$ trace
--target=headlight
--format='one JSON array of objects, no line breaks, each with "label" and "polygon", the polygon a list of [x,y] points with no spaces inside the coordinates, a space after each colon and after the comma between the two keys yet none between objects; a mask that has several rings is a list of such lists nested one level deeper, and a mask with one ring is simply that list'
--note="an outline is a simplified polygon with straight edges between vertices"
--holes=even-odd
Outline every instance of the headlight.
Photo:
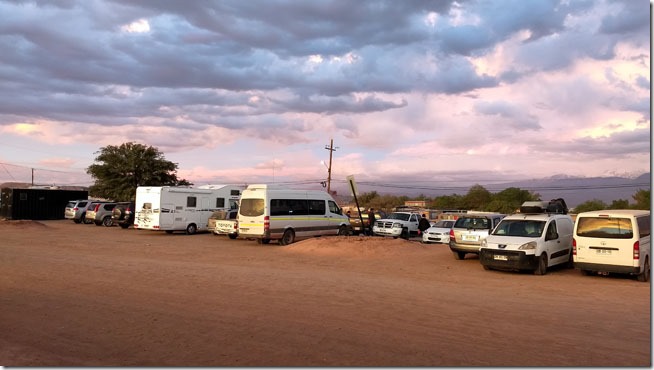
[{"label": "headlight", "polygon": [[400,223],[393,223],[393,226],[391,227],[396,228],[403,228],[403,225]]},{"label": "headlight", "polygon": [[522,245],[517,249],[521,250],[532,250],[536,249],[537,245],[537,243],[533,241]]},{"label": "headlight", "polygon": [[481,245],[480,246],[481,248],[485,248],[487,247],[487,243],[486,239],[485,239],[481,241]]}]

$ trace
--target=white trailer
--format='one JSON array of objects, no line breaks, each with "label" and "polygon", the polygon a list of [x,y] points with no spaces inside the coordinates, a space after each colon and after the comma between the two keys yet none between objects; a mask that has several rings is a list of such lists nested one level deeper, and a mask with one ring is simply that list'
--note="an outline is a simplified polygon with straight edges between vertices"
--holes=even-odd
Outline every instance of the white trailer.
[{"label": "white trailer", "polygon": [[241,193],[245,186],[233,185],[206,185],[195,188],[191,187],[157,186],[150,187],[146,186],[137,187],[135,204],[136,212],[134,225],[135,229],[158,230],[163,230],[169,233],[176,231],[184,231],[188,234],[193,234],[199,231],[206,231],[209,218],[214,211],[224,209],[237,209]]}]

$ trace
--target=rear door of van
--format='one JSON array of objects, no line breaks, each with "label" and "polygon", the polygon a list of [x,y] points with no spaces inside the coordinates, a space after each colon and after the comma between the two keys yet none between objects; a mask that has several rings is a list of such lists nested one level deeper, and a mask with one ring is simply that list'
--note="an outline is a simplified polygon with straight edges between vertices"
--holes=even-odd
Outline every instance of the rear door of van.
[{"label": "rear door of van", "polygon": [[634,218],[627,216],[611,216],[609,214],[592,216],[578,215],[575,227],[575,240],[577,252],[577,262],[582,263],[588,263],[627,266],[638,266],[638,261],[634,259],[634,242],[638,240],[638,236],[634,237],[634,233],[638,231],[634,224]]}]

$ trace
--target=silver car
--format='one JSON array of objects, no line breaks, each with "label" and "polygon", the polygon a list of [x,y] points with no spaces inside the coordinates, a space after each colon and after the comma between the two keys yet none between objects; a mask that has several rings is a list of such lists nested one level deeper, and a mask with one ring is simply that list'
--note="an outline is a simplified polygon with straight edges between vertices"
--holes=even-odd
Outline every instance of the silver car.
[{"label": "silver car", "polygon": [[87,208],[92,202],[89,200],[70,200],[66,206],[65,211],[65,219],[70,219],[77,223],[82,223],[85,219]]}]

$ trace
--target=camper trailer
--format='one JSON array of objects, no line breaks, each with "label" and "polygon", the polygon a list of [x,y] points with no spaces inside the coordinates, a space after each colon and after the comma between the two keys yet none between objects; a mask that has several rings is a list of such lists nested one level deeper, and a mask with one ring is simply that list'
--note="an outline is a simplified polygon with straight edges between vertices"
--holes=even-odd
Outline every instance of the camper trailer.
[{"label": "camper trailer", "polygon": [[214,211],[222,209],[234,209],[238,207],[238,203],[241,193],[245,186],[231,185],[206,185],[195,188],[191,187],[183,187],[163,186],[153,187],[141,186],[136,189],[136,214],[133,228],[151,230],[163,230],[169,233],[176,231],[183,231],[187,234],[194,234],[199,231],[207,231],[208,219]]}]

